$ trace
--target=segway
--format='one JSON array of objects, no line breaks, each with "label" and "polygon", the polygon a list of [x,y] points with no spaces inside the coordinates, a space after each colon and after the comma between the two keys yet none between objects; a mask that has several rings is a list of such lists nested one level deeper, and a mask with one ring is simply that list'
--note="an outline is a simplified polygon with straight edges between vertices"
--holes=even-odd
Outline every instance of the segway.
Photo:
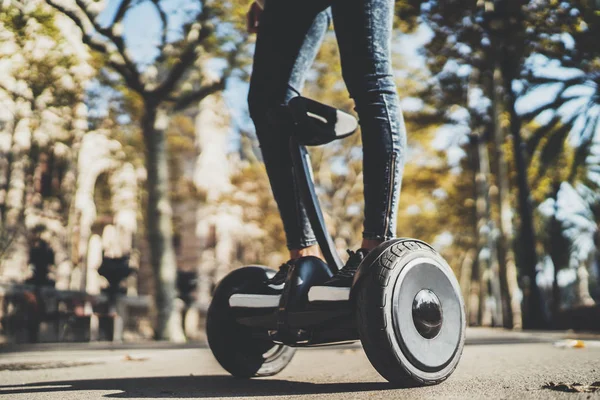
[{"label": "segway", "polygon": [[262,266],[248,266],[232,271],[217,285],[207,316],[207,339],[214,356],[223,368],[236,377],[246,378],[275,375],[288,365],[298,347],[311,347],[360,341],[368,358],[377,371],[390,382],[401,387],[437,384],[449,377],[456,368],[463,350],[466,330],[464,305],[456,278],[446,262],[431,246],[420,240],[405,238],[387,241],[368,253],[360,265],[347,298],[336,302],[309,301],[310,290],[325,282],[343,266],[326,226],[315,190],[309,155],[304,145],[319,145],[347,136],[357,129],[357,121],[351,115],[314,101],[298,96],[291,100],[285,111],[293,122],[290,150],[299,193],[307,209],[308,216],[326,262],[316,257],[305,257],[295,261],[288,272],[282,293],[273,304],[254,307],[251,303],[241,307],[236,300],[252,301],[251,297],[241,295],[249,285],[261,284],[274,275],[275,270]]}]

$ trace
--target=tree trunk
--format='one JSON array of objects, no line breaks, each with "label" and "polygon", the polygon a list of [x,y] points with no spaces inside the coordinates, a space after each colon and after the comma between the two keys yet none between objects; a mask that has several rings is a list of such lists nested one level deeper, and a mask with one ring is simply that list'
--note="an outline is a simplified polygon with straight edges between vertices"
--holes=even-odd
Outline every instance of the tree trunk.
[{"label": "tree trunk", "polygon": [[[481,324],[490,326],[501,323],[502,318],[500,293],[497,276],[498,266],[495,242],[495,233],[496,229],[491,218],[490,195],[490,163],[488,147],[488,136],[484,128],[477,126],[473,128],[472,139],[476,141],[476,153],[474,167],[475,175],[476,221],[476,229],[475,233],[477,238],[478,254],[480,299],[479,306]],[[472,73],[469,85],[469,92],[475,86],[485,82],[488,77],[479,70],[475,68]],[[497,306],[492,307],[493,300]]]},{"label": "tree trunk", "polygon": [[504,130],[501,125],[500,117],[501,111],[502,75],[497,65],[493,72],[491,89],[492,99],[492,114],[494,130],[496,168],[497,172],[497,184],[498,190],[497,199],[499,219],[499,236],[497,242],[499,270],[499,280],[501,295],[503,318],[503,326],[510,329],[522,327],[520,304],[516,298],[516,292],[518,288],[517,273],[513,248],[513,237],[512,210],[510,202],[510,196],[508,172],[508,167],[503,147],[505,143]]},{"label": "tree trunk", "polygon": [[142,125],[146,154],[145,162],[147,171],[146,189],[148,197],[146,215],[146,231],[150,254],[150,262],[154,273],[155,285],[155,302],[157,314],[155,333],[156,339],[168,340],[176,342],[184,342],[185,338],[178,313],[174,306],[174,302],[177,295],[176,288],[176,261],[173,243],[172,210],[169,195],[169,178],[166,133],[168,118],[165,112],[149,101],[146,101],[145,111],[142,121]]},{"label": "tree trunk", "polygon": [[[552,295],[551,320],[552,327],[556,326],[558,319],[558,314],[560,310],[561,306],[561,293],[560,288],[558,283],[558,279],[559,265],[557,264],[557,260],[551,257],[553,262],[553,272]],[[553,217],[554,221],[556,219]]]},{"label": "tree trunk", "polygon": [[479,179],[480,175],[480,166],[478,148],[480,139],[478,135],[471,135],[468,150],[469,160],[473,174],[473,196],[475,200],[475,205],[474,209],[475,217],[472,224],[473,236],[475,240],[473,252],[473,259],[469,276],[470,282],[468,286],[468,294],[465,298],[467,304],[469,318],[468,322],[470,326],[481,326],[482,322],[485,300],[485,293],[482,286],[482,277],[485,269],[481,262],[480,255],[482,249],[481,240],[481,233],[479,228],[480,222],[480,183]]},{"label": "tree trunk", "polygon": [[595,302],[591,296],[589,288],[589,277],[588,266],[592,263],[593,259],[593,253],[590,253],[587,259],[581,261],[577,270],[576,293],[577,305],[584,306],[591,306],[595,305]]},{"label": "tree trunk", "polygon": [[[477,214],[477,222],[480,274],[480,309],[482,313],[481,320],[482,324],[487,326],[498,325],[502,325],[501,300],[500,291],[498,281],[498,265],[494,234],[495,228],[494,224],[490,216],[489,178],[490,174],[490,163],[487,142],[483,137],[478,136],[477,151],[479,164],[476,178],[477,190],[476,210]],[[495,307],[492,307],[492,301],[495,301]]]},{"label": "tree trunk", "polygon": [[473,247],[466,252],[461,263],[460,274],[460,281],[459,281],[464,301],[466,305],[467,321],[471,321],[471,315],[472,311],[471,306],[471,281],[473,273],[473,269],[475,261],[476,251]]},{"label": "tree trunk", "polygon": [[461,261],[460,266],[459,283],[463,297],[466,300],[468,296],[470,288],[470,282],[472,274],[473,262],[474,264],[475,249],[471,248],[465,252]]},{"label": "tree trunk", "polygon": [[539,329],[547,327],[547,319],[544,311],[540,292],[536,282],[537,272],[537,263],[536,242],[533,221],[533,208],[531,203],[525,158],[525,147],[521,135],[521,120],[515,109],[516,97],[512,87],[516,74],[513,57],[515,57],[505,44],[500,66],[503,79],[506,99],[506,105],[510,115],[510,128],[514,149],[514,154],[517,176],[518,201],[521,225],[519,231],[521,271],[522,272],[521,287],[523,291],[523,301],[522,305],[523,319],[523,328],[528,329]]},{"label": "tree trunk", "polygon": [[483,304],[485,300],[481,293],[481,281],[479,277],[482,272],[482,269],[478,257],[475,257],[472,269],[471,284],[470,284],[468,300],[469,313],[469,326],[482,326],[483,310]]},{"label": "tree trunk", "polygon": [[561,308],[561,294],[558,282],[558,273],[560,269],[568,267],[570,255],[565,254],[565,249],[569,248],[570,243],[566,241],[562,234],[562,227],[557,218],[558,210],[558,195],[560,191],[560,176],[555,176],[553,185],[553,189],[550,198],[554,200],[553,214],[548,224],[549,236],[547,247],[550,249],[547,251],[552,261],[553,267],[552,301],[550,309],[551,319],[550,324],[555,325],[558,320],[558,314]]}]

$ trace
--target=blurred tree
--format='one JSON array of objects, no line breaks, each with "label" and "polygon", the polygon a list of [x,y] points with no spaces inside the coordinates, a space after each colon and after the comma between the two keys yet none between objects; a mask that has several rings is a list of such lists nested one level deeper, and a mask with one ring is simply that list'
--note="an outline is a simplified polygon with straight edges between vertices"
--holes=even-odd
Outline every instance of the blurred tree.
[{"label": "blurred tree", "polygon": [[[526,121],[533,121],[530,125],[534,127],[527,139],[526,147],[529,158],[539,161],[538,173],[534,180],[540,181],[552,174],[556,164],[563,165],[564,174],[551,178],[553,185],[544,193],[555,205],[550,222],[558,238],[551,240],[577,240],[575,236],[566,237],[560,232],[565,226],[558,221],[560,183],[564,181],[572,185],[586,179],[589,166],[585,163],[590,157],[594,139],[598,137],[600,130],[600,53],[596,41],[600,33],[600,16],[597,5],[587,0],[574,0],[562,3],[546,1],[529,4],[527,11],[530,16],[527,34],[533,46],[534,54],[526,65],[526,74],[523,79],[523,98],[533,98],[540,93],[546,93],[544,101],[535,102],[523,111],[521,117]],[[550,252],[555,268],[555,275],[560,268],[568,267],[570,259],[556,256],[556,247],[550,246]],[[555,300],[554,311],[558,310],[559,289],[555,278],[554,288]],[[593,218],[593,213],[582,213]]]},{"label": "blurred tree", "polygon": [[[564,229],[564,235],[570,242],[570,250],[573,262],[577,267],[577,277],[578,283],[575,294],[577,305],[594,305],[590,290],[594,285],[597,291],[600,281],[589,283],[588,277],[593,267],[599,268],[600,256],[600,186],[598,181],[590,179],[584,183],[580,183],[575,187],[582,204],[581,209],[561,221]],[[589,161],[594,163],[595,168],[599,166],[600,148],[596,143],[594,152]],[[600,274],[600,270],[596,269],[596,279]]]},{"label": "blurred tree", "polygon": [[172,118],[167,134],[167,138],[169,150],[170,192],[171,201],[180,202],[189,199],[198,198],[191,175],[186,169],[191,169],[189,164],[195,162],[197,150],[194,143],[195,139],[194,120],[189,116],[182,114],[178,114]]},{"label": "blurred tree", "polygon": [[[513,148],[513,159],[515,163],[518,213],[520,223],[516,244],[521,274],[520,285],[523,292],[522,310],[523,314],[523,328],[543,328],[547,322],[536,277],[538,260],[533,215],[525,156],[522,143],[521,121],[515,107],[517,95],[512,84],[520,77],[527,50],[524,35],[526,27],[523,8],[527,0],[510,1],[504,0],[484,0],[483,4],[482,25],[489,39],[490,50],[487,55],[493,67],[493,88],[496,102],[501,99],[502,105],[509,116],[508,125]],[[496,91],[502,89],[502,97],[498,96]]]},{"label": "blurred tree", "polygon": [[0,247],[0,258],[19,235],[25,234],[35,226],[45,226],[50,233],[48,238],[57,253],[57,263],[69,262],[71,246],[72,202],[75,191],[75,180],[78,151],[82,137],[87,127],[87,109],[84,104],[85,82],[95,73],[89,62],[89,55],[84,47],[72,43],[67,39],[73,28],[42,1],[25,1],[12,0],[0,3],[0,144]]},{"label": "blurred tree", "polygon": [[[232,176],[231,183],[236,189],[220,200],[224,204],[230,203],[242,207],[244,211],[243,216],[245,224],[258,227],[263,233],[259,246],[248,252],[243,249],[239,249],[241,257],[239,261],[241,265],[259,262],[266,265],[275,266],[287,260],[288,254],[285,244],[285,235],[277,207],[272,195],[269,183],[264,166],[255,159],[251,160],[242,158],[241,164],[236,174]],[[243,147],[251,146],[250,141],[244,141]]]},{"label": "blurred tree", "polygon": [[560,299],[568,297],[562,292],[557,283],[556,275],[561,268],[571,268],[575,269],[574,302],[570,305],[579,306],[589,306],[595,303],[590,294],[589,270],[593,266],[597,253],[597,237],[599,229],[597,221],[600,217],[600,199],[597,188],[593,189],[581,183],[574,187],[567,182],[563,182],[557,190],[558,194],[554,198],[549,198],[540,206],[540,210],[547,218],[547,227],[555,230],[550,237],[550,245],[562,246],[558,250],[550,248],[549,253],[555,266],[553,290],[554,303],[552,307],[554,313],[558,313],[565,304],[561,304]]},{"label": "blurred tree", "polygon": [[[498,200],[491,206],[491,215],[498,229],[497,244],[489,244],[497,249],[504,326],[518,325],[520,312],[514,299],[516,287],[514,257],[512,251],[514,247],[519,260],[520,282],[524,297],[522,308],[524,327],[541,327],[546,323],[536,279],[537,257],[533,213],[528,176],[528,166],[523,143],[520,115],[516,112],[515,103],[521,92],[517,91],[525,61],[531,54],[539,38],[527,36],[533,16],[525,13],[524,8],[531,3],[524,0],[515,1],[499,0],[458,0],[450,2],[429,1],[422,5],[427,24],[433,31],[433,38],[427,46],[428,64],[443,88],[443,99],[438,104],[469,104],[470,115],[476,115],[478,110],[483,118],[471,120],[472,134],[491,145],[493,168],[488,187],[494,195],[491,199]],[[512,231],[508,165],[514,161],[519,226],[517,240],[513,240]],[[513,150],[507,152],[505,133],[508,127]],[[485,150],[480,146],[476,153],[485,158]],[[472,97],[463,94],[470,91]]]},{"label": "blurred tree", "polygon": [[[520,324],[520,313],[518,307],[512,299],[517,286],[512,244],[506,160],[503,156],[504,146],[503,130],[501,125],[502,105],[499,100],[500,92],[494,79],[494,60],[491,56],[490,36],[483,26],[484,10],[477,1],[441,2],[428,1],[422,4],[424,22],[432,31],[432,38],[423,51],[432,75],[429,86],[420,95],[421,99],[433,107],[428,116],[444,126],[437,139],[444,142],[456,157],[468,156],[469,162],[464,164],[468,174],[473,174],[476,220],[474,229],[477,237],[476,257],[466,257],[474,263],[471,269],[479,291],[480,300],[475,321],[479,323],[513,326]],[[496,304],[490,310],[489,304]]]},{"label": "blurred tree", "polygon": [[[600,128],[600,52],[595,42],[600,32],[600,15],[595,4],[588,0],[574,0],[569,2],[537,2],[528,7],[528,11],[535,16],[528,31],[529,37],[541,38],[533,43],[534,55],[526,66],[526,74],[522,81],[524,85],[523,96],[533,96],[545,90],[547,101],[535,103],[524,111],[521,116],[526,121],[535,120],[537,125],[527,142],[527,151],[530,158],[539,150],[542,164],[545,168],[563,156],[563,150],[568,139],[574,140],[576,151],[568,178],[569,182],[576,179],[582,165],[588,156],[595,136]],[[542,147],[540,141],[547,139]]]},{"label": "blurred tree", "polygon": [[[245,62],[244,49],[246,38],[242,28],[245,20],[242,16],[245,4],[237,0],[223,2],[198,0],[188,4],[187,20],[182,21],[169,15],[165,2],[157,0],[150,1],[160,19],[161,23],[156,59],[135,61],[124,37],[124,20],[129,13],[134,14],[138,2],[130,0],[121,0],[107,24],[101,23],[98,17],[104,6],[104,1],[62,0],[45,0],[48,4],[72,20],[81,30],[83,42],[98,55],[102,67],[117,75],[129,92],[140,100],[140,122],[145,150],[145,164],[147,172],[146,187],[147,191],[146,232],[150,250],[150,260],[154,271],[156,286],[157,325],[155,330],[156,338],[177,341],[185,340],[172,304],[176,296],[176,270],[173,240],[172,212],[169,196],[169,165],[167,153],[167,131],[172,114],[198,104],[201,100],[211,94],[224,89],[227,79]],[[209,64],[217,58],[225,65],[221,68]],[[180,32],[174,40],[171,32]]]},{"label": "blurred tree", "polygon": [[516,168],[520,225],[519,238],[523,277],[522,287],[524,291],[524,327],[541,327],[544,323],[544,314],[541,310],[541,301],[536,282],[537,259],[535,235],[533,224],[533,214],[527,178],[527,172],[522,145],[521,121],[515,110],[516,96],[513,84],[520,75],[526,51],[524,39],[525,25],[525,16],[523,10],[525,0],[509,2],[505,0],[485,1],[485,15],[486,27],[490,34],[492,47],[496,49],[493,55],[501,77],[501,84],[504,90],[504,101],[510,117],[509,122],[511,136],[514,147],[514,160]]}]

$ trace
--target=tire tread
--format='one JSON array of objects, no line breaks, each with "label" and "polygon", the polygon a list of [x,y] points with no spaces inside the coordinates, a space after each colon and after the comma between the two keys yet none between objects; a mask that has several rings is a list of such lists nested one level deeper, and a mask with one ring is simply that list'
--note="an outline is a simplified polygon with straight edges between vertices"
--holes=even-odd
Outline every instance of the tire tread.
[{"label": "tire tread", "polygon": [[445,377],[436,380],[424,379],[413,374],[401,365],[391,350],[394,341],[393,330],[387,328],[393,323],[386,318],[385,307],[390,300],[392,290],[381,290],[390,287],[391,276],[395,269],[402,265],[401,260],[417,250],[427,250],[437,257],[437,253],[429,246],[415,240],[403,240],[391,246],[383,252],[373,264],[373,280],[365,279],[357,294],[357,320],[359,333],[365,352],[375,369],[385,378],[392,383],[405,387],[432,385],[440,383],[446,379],[454,370],[456,366]]}]

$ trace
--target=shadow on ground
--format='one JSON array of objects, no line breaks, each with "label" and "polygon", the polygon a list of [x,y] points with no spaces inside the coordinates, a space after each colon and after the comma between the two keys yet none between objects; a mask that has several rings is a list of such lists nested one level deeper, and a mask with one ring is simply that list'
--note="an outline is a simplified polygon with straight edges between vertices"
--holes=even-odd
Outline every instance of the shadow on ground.
[{"label": "shadow on ground", "polygon": [[105,394],[106,398],[167,398],[171,397],[196,398],[218,397],[218,398],[295,395],[345,393],[393,389],[394,387],[387,383],[381,382],[351,383],[319,383],[297,382],[284,380],[262,379],[245,380],[216,375],[217,376],[186,376],[139,378],[104,379],[42,382],[20,385],[0,385],[0,395],[8,395],[42,393],[51,393],[77,391],[120,391],[120,393]]}]

